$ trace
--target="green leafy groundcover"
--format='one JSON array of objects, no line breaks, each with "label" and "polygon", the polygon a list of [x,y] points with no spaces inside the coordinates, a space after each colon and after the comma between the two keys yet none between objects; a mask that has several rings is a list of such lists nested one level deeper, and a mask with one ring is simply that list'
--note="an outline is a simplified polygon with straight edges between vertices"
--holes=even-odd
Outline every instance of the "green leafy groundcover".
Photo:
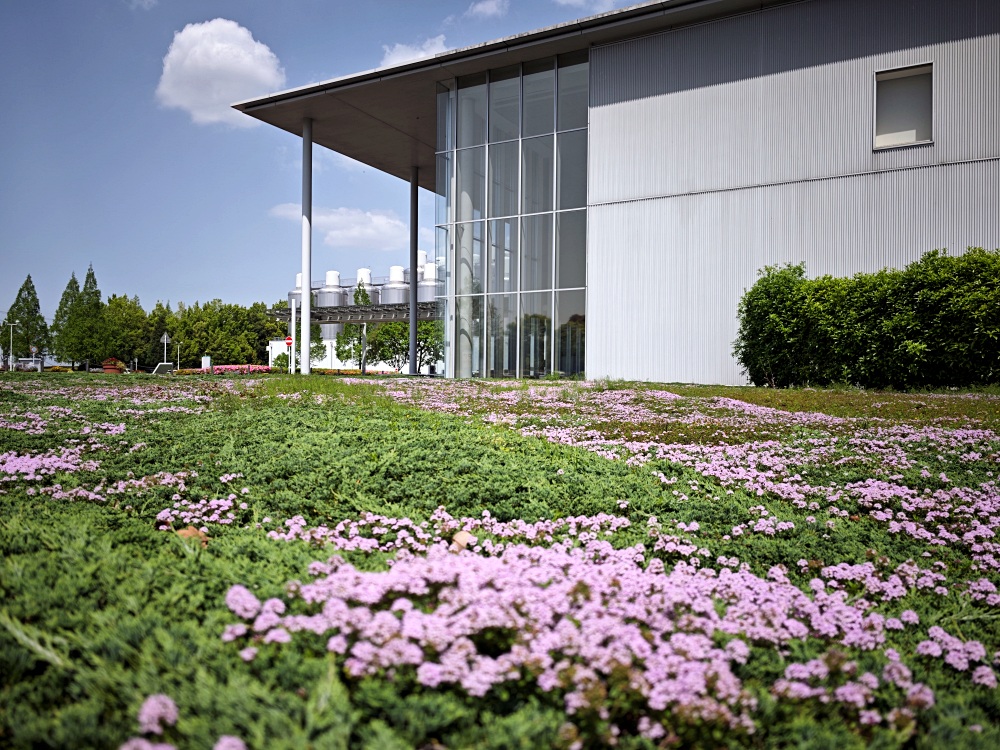
[{"label": "green leafy groundcover", "polygon": [[[1000,745],[1000,711],[993,664],[998,648],[994,528],[998,527],[996,397],[985,393],[919,397],[864,393],[808,394],[775,410],[766,392],[594,383],[543,386],[275,377],[165,380],[46,374],[8,376],[0,382],[0,745],[12,747],[208,747],[295,748],[778,747],[986,747]],[[479,617],[467,640],[474,650],[451,678],[441,670],[452,644],[392,629],[421,615],[446,629]],[[655,674],[689,692],[667,698],[642,681]],[[678,668],[659,666],[649,647],[669,644]],[[619,611],[606,633],[583,644],[588,628]],[[463,526],[474,534],[464,551],[447,545]],[[740,615],[742,587],[760,597]],[[520,650],[530,655],[516,668],[504,660]],[[373,635],[372,615],[394,634]],[[609,646],[623,649],[601,670]],[[539,571],[549,571],[534,589],[526,584]]]}]

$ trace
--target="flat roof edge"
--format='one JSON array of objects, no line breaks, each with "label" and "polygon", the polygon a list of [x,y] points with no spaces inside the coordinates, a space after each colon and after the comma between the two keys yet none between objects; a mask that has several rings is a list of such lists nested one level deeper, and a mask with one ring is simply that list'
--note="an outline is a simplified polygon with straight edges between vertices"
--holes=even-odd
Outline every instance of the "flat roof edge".
[{"label": "flat roof edge", "polygon": [[[359,84],[369,83],[410,73],[446,67],[450,63],[549,41],[584,35],[589,31],[617,25],[626,25],[631,21],[649,18],[700,5],[706,9],[706,17],[711,16],[711,8],[732,0],[654,0],[535,30],[439,53],[431,57],[410,61],[389,67],[373,69],[273,93],[266,96],[234,103],[231,107],[246,113],[284,102]],[[762,7],[792,0],[752,0],[747,6]]]}]

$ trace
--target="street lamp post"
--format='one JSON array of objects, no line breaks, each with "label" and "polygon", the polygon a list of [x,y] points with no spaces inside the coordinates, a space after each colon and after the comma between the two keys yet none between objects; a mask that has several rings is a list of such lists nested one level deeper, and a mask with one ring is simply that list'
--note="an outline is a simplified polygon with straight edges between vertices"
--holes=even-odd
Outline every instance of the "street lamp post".
[{"label": "street lamp post", "polygon": [[14,327],[19,324],[17,320],[7,323],[10,327],[10,340],[9,363],[9,370],[13,372],[14,366],[13,339]]}]

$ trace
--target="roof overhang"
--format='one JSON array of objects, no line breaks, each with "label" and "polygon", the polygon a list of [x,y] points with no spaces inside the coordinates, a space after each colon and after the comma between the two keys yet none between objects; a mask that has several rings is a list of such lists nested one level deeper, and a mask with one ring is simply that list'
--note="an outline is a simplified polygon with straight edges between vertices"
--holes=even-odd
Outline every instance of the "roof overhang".
[{"label": "roof overhang", "polygon": [[301,137],[303,119],[313,120],[313,142],[408,182],[413,165],[419,168],[419,186],[435,190],[436,100],[437,82],[522,62],[580,50],[607,43],[800,0],[659,0],[440,54],[433,57],[388,68],[378,69],[293,89],[233,105],[238,111]]}]

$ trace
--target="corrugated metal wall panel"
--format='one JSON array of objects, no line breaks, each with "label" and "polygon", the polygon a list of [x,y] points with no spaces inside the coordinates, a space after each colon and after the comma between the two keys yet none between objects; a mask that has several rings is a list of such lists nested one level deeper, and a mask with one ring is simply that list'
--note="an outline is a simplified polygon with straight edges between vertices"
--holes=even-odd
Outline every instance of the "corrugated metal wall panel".
[{"label": "corrugated metal wall panel", "polygon": [[[744,382],[731,353],[739,298],[765,264],[805,261],[809,275],[843,275],[908,264],[936,246],[960,253],[969,243],[1000,248],[1000,0],[806,0],[797,3],[597,48],[591,54],[588,274],[588,376],[691,382]],[[934,144],[875,152],[872,148],[873,88],[876,71],[929,62],[934,64]]]},{"label": "corrugated metal wall panel", "polygon": [[[590,204],[819,178],[885,169],[1000,156],[1000,128],[996,127],[1000,85],[1000,20],[974,0],[812,0],[596,48],[592,52]],[[928,62],[934,63],[935,144],[928,146],[872,152],[873,84],[876,71]]]},{"label": "corrugated metal wall panel", "polygon": [[675,382],[745,383],[730,350],[737,331],[736,310],[739,298],[764,265],[805,261],[808,275],[845,275],[907,265],[929,249],[944,248],[960,253],[968,245],[1000,246],[1000,161],[993,160],[741,190],[594,206],[589,211],[587,325],[587,376]]}]

